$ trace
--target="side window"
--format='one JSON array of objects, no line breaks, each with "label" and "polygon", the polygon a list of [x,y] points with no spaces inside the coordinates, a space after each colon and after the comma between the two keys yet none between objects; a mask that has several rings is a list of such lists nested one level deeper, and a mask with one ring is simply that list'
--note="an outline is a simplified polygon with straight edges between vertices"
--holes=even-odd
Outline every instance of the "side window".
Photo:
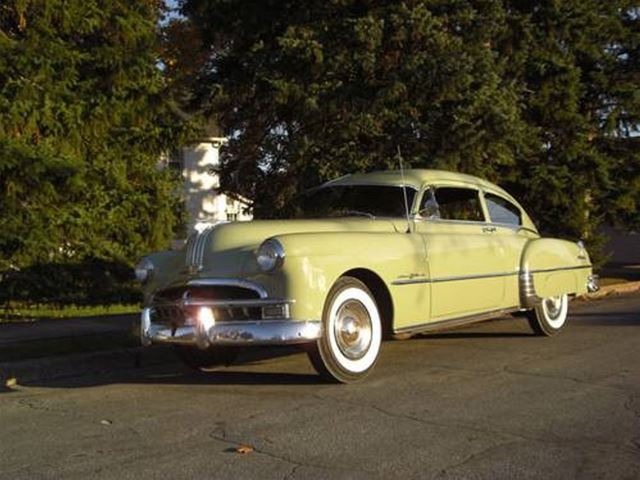
[{"label": "side window", "polygon": [[484,196],[491,221],[495,223],[500,223],[514,225],[522,225],[522,217],[520,209],[507,200],[499,196],[488,193]]},{"label": "side window", "polygon": [[447,220],[478,221],[484,221],[484,218],[479,198],[479,192],[473,189],[449,187],[441,187],[436,189],[434,198],[430,195],[425,195],[422,208],[427,207],[426,202],[435,200],[439,209],[439,218]]}]

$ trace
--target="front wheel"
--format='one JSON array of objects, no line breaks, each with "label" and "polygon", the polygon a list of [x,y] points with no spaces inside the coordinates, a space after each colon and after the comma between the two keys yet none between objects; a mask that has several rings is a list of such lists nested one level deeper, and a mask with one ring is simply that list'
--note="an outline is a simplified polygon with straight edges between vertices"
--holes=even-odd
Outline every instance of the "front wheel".
[{"label": "front wheel", "polygon": [[530,325],[536,335],[543,336],[551,336],[556,334],[562,330],[566,324],[568,309],[568,297],[566,293],[555,297],[549,297],[542,299],[541,303],[532,310],[527,312],[527,317]]},{"label": "front wheel", "polygon": [[354,277],[343,277],[334,284],[328,295],[323,312],[323,335],[307,353],[314,367],[321,376],[330,381],[348,383],[360,380],[371,372],[378,358],[382,337],[382,329],[379,311],[373,296],[365,284]]}]

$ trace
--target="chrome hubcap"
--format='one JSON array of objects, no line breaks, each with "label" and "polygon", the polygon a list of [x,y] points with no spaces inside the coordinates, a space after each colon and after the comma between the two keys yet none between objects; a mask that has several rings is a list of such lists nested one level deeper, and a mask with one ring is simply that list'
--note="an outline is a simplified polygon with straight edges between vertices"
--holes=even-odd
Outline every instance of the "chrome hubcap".
[{"label": "chrome hubcap", "polygon": [[553,319],[557,318],[560,314],[562,310],[562,297],[550,297],[544,300],[544,306],[548,316]]},{"label": "chrome hubcap", "polygon": [[352,360],[356,360],[361,358],[365,355],[369,348],[372,340],[372,326],[370,317],[368,311],[359,301],[353,300],[349,300],[341,305],[336,315],[334,326],[334,333],[338,347],[343,355]]}]

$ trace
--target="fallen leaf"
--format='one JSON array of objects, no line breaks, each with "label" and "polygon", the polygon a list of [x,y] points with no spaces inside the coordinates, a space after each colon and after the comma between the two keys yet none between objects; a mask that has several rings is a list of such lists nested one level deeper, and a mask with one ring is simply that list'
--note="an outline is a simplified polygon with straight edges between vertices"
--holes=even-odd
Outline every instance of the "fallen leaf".
[{"label": "fallen leaf", "polygon": [[111,425],[113,422],[112,421],[107,419],[104,419],[99,422],[103,425]]},{"label": "fallen leaf", "polygon": [[242,445],[238,445],[236,448],[236,452],[240,454],[246,454],[250,453],[254,451],[254,449],[252,446],[243,444]]},{"label": "fallen leaf", "polygon": [[6,379],[5,384],[6,387],[9,388],[15,387],[18,384],[17,379],[12,377],[13,378],[10,378]]}]

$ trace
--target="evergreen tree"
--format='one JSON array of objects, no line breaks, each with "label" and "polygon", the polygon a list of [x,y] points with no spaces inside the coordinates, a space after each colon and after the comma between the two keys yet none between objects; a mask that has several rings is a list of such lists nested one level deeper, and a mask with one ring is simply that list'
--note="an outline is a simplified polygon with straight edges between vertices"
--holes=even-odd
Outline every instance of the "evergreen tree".
[{"label": "evergreen tree", "polygon": [[184,1],[183,12],[198,30],[206,51],[212,52],[199,79],[195,105],[218,113],[231,141],[223,158],[223,185],[254,200],[257,216],[274,216],[294,193],[329,178],[348,172],[397,167],[396,150],[400,146],[408,166],[458,169],[496,179],[509,170],[526,135],[526,125],[520,119],[517,85],[503,81],[500,63],[491,46],[506,26],[504,12],[499,1],[411,2],[364,2],[355,0],[295,2],[266,1],[254,2]]},{"label": "evergreen tree", "polygon": [[638,12],[628,0],[604,2],[595,0],[529,1],[508,1],[510,28],[499,52],[508,60],[507,76],[515,79],[523,86],[524,118],[535,133],[537,147],[520,158],[517,167],[516,187],[544,229],[551,233],[583,238],[598,243],[595,227],[602,219],[614,224],[626,222],[629,227],[640,225],[639,205],[640,152],[632,135],[640,123],[640,77],[638,57]]},{"label": "evergreen tree", "polygon": [[418,0],[387,2],[372,0],[293,1],[181,0],[181,10],[200,41],[198,52],[206,56],[195,84],[193,107],[218,115],[232,142],[223,157],[223,186],[254,199],[258,216],[275,215],[295,192],[339,174],[395,166],[394,152],[400,145],[409,166],[452,169],[480,175],[508,185],[533,213],[544,232],[596,241],[594,231],[600,220],[639,226],[640,161],[635,134],[639,124],[639,10],[632,0]]},{"label": "evergreen tree", "polygon": [[168,246],[176,220],[175,182],[168,171],[160,172],[157,167],[162,153],[179,143],[183,128],[178,118],[168,109],[166,87],[158,62],[158,23],[162,10],[158,1],[42,0],[5,0],[0,8],[0,270],[22,268],[33,264],[75,262],[90,259],[130,263],[145,252]]}]

